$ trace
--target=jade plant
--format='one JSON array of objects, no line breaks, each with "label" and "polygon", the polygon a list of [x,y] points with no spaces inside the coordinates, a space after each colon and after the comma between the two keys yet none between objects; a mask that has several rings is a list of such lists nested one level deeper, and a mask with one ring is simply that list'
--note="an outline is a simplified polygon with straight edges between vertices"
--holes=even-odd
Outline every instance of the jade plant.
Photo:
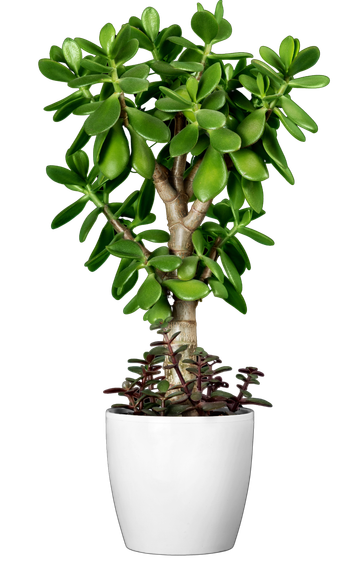
[{"label": "jade plant", "polygon": [[[218,53],[217,44],[229,38],[232,32],[231,24],[223,17],[223,3],[219,0],[213,14],[199,3],[191,21],[195,42],[183,37],[181,27],[175,24],[161,30],[159,14],[154,7],[145,8],[140,18],[134,15],[117,33],[112,23],[105,24],[99,34],[99,44],[78,37],[65,39],[61,47],[52,45],[49,58],[39,60],[39,69],[46,78],[68,84],[72,94],[44,108],[54,112],[53,118],[56,123],[72,115],[86,117],[83,125],[65,155],[66,166],[47,166],[47,175],[54,181],[80,194],[79,198],[56,216],[52,222],[53,229],[64,225],[92,206],[80,229],[79,240],[84,242],[94,225],[102,225],[99,238],[85,265],[91,273],[115,257],[120,259],[112,285],[112,295],[118,301],[134,290],[123,310],[125,316],[140,310],[151,325],[165,322],[170,330],[171,346],[183,355],[178,368],[166,356],[165,375],[158,383],[160,394],[172,395],[171,387],[181,385],[179,398],[188,398],[184,405],[197,407],[186,388],[193,379],[201,400],[197,412],[205,411],[212,398],[224,397],[231,412],[243,404],[250,380],[244,380],[240,398],[214,395],[219,381],[194,376],[196,367],[208,354],[197,352],[196,307],[207,295],[213,295],[242,313],[248,311],[242,292],[242,275],[252,266],[241,240],[244,236],[266,246],[274,245],[273,240],[252,227],[263,214],[263,182],[269,178],[269,168],[275,169],[291,185],[294,179],[278,140],[278,128],[284,128],[299,141],[305,142],[304,129],[312,133],[318,130],[316,123],[293,99],[298,89],[319,88],[328,85],[329,79],[322,75],[299,75],[316,64],[320,55],[318,47],[300,48],[299,40],[288,35],[279,45],[279,54],[269,47],[260,47],[260,60],[246,52]],[[122,390],[138,411],[143,407],[135,402],[136,390],[152,389],[159,363],[148,355],[143,363],[142,381],[133,381],[131,390]],[[157,228],[153,205],[155,193],[159,195],[167,216],[168,230]],[[118,201],[113,199],[115,188],[122,192],[125,180],[132,186],[135,173],[135,190]],[[257,380],[257,369],[247,368],[248,379]],[[92,167],[84,149],[91,142]],[[140,50],[145,62],[131,63]],[[198,383],[207,384],[205,397]]]}]

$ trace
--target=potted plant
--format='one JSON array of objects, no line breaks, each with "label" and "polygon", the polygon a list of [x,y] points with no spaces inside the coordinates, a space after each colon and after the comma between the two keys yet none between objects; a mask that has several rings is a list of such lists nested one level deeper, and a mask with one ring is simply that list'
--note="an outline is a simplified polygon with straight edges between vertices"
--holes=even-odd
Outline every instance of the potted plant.
[{"label": "potted plant", "polygon": [[[251,53],[217,53],[217,43],[227,40],[232,31],[219,0],[213,14],[199,3],[190,23],[197,43],[184,38],[177,23],[161,30],[158,11],[148,6],[139,17],[132,16],[117,34],[110,22],[100,30],[99,45],[82,38],[66,38],[61,47],[52,45],[49,58],[38,61],[41,73],[50,79],[67,83],[73,92],[60,101],[44,107],[57,123],[72,114],[86,117],[82,128],[66,152],[66,166],[47,166],[47,175],[81,196],[52,220],[53,230],[78,217],[88,204],[94,206],[82,223],[79,238],[84,243],[94,224],[104,221],[100,236],[85,266],[93,272],[109,259],[120,258],[112,286],[112,296],[118,300],[135,290],[123,310],[125,316],[138,310],[159,335],[148,351],[129,360],[129,371],[137,376],[125,379],[121,386],[104,391],[126,397],[106,411],[108,463],[116,510],[127,548],[144,552],[162,554],[200,554],[227,550],[234,545],[244,508],[250,476],[254,414],[250,405],[271,406],[269,402],[252,396],[251,389],[264,374],[255,367],[244,367],[237,372],[239,393],[228,392],[229,385],[221,375],[231,369],[216,356],[197,345],[196,314],[197,303],[212,294],[244,314],[247,309],[242,293],[242,274],[252,266],[240,238],[244,236],[271,247],[274,241],[250,225],[264,214],[262,182],[269,177],[268,164],[291,184],[295,182],[276,135],[281,126],[299,141],[305,141],[304,129],[314,133],[318,129],[314,120],[290,98],[292,89],[325,87],[330,79],[321,75],[298,76],[319,61],[318,47],[300,48],[299,40],[288,35],[280,44],[279,54],[264,45],[260,50],[262,60],[254,59]],[[133,172],[144,178],[143,185],[120,202],[114,201],[113,193]],[[166,211],[168,230],[157,228],[152,208],[156,191]],[[145,63],[130,63],[140,48],[145,51]],[[83,148],[93,141],[93,167]],[[151,147],[158,144],[156,155]]]}]

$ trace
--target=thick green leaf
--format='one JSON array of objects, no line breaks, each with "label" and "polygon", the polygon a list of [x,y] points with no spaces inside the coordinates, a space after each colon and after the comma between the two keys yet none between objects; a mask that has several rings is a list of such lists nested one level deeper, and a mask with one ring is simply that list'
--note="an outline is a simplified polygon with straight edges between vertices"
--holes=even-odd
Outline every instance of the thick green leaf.
[{"label": "thick green leaf", "polygon": [[216,18],[209,11],[205,11],[201,12],[197,11],[193,16],[191,22],[191,26],[196,35],[202,39],[205,44],[210,44],[215,37],[217,36],[219,27]]},{"label": "thick green leaf", "polygon": [[210,145],[198,170],[193,182],[193,190],[195,195],[201,202],[205,202],[214,198],[225,188],[228,177],[228,171],[223,156]]},{"label": "thick green leaf", "polygon": [[196,102],[196,100],[199,84],[196,78],[192,76],[187,79],[186,84],[187,91],[192,101]]},{"label": "thick green leaf", "polygon": [[231,53],[226,53],[218,54],[210,53],[208,57],[209,59],[216,60],[214,59],[223,60],[239,60],[252,57],[254,56],[250,53],[246,52],[235,52]]},{"label": "thick green leaf", "polygon": [[223,108],[226,102],[226,96],[225,91],[221,90],[217,90],[219,91],[215,91],[209,95],[205,98],[202,104],[202,109],[218,110]]},{"label": "thick green leaf", "polygon": [[153,47],[152,43],[146,35],[141,30],[136,27],[131,25],[130,28],[130,38],[133,39],[137,39],[139,42],[139,47],[145,49],[149,51],[152,51]]},{"label": "thick green leaf", "polygon": [[[160,91],[169,98],[184,104],[190,103],[190,101],[188,97],[187,98],[187,93],[185,90],[185,93],[186,97],[183,97],[178,91],[174,91],[166,87],[162,86],[159,87]],[[192,103],[191,106],[192,108]]]},{"label": "thick green leaf", "polygon": [[267,153],[276,163],[281,168],[287,168],[287,162],[280,146],[277,139],[277,134],[276,130],[272,128],[266,123],[264,134],[262,138],[263,147]]},{"label": "thick green leaf", "polygon": [[123,287],[136,271],[137,271],[143,266],[138,262],[140,261],[137,261],[133,262],[124,269],[122,271],[118,271],[115,277],[113,284],[113,288],[118,288],[116,289]]},{"label": "thick green leaf", "polygon": [[242,187],[245,198],[248,203],[255,212],[260,213],[263,207],[263,198],[264,200],[263,190],[261,182],[249,180],[245,178],[242,178]]},{"label": "thick green leaf", "polygon": [[171,42],[178,45],[182,46],[186,48],[196,49],[196,45],[194,44],[190,41],[182,37],[178,36],[171,36],[167,39]]},{"label": "thick green leaf", "polygon": [[[224,228],[230,220],[233,221],[233,215],[231,207],[229,203],[220,202],[214,206],[212,211],[213,215],[217,218],[220,223],[220,225]],[[231,177],[231,171],[230,173],[228,184],[229,187],[230,175]],[[244,198],[243,196],[243,200],[244,202]]]},{"label": "thick green leaf", "polygon": [[173,255],[162,255],[153,257],[148,261],[148,265],[156,268],[160,270],[165,272],[169,272],[173,271],[179,267],[182,263],[182,259],[180,257]]},{"label": "thick green leaf", "polygon": [[141,18],[143,28],[146,34],[151,40],[153,42],[155,42],[159,31],[160,23],[160,18],[158,13],[155,8],[149,7],[143,11]]},{"label": "thick green leaf", "polygon": [[136,109],[132,108],[128,108],[128,116],[130,123],[134,129],[137,133],[145,138],[145,139],[164,143],[169,142],[171,135],[169,128],[159,119]]},{"label": "thick green leaf", "polygon": [[137,206],[137,216],[140,220],[144,220],[150,213],[154,202],[155,193],[155,189],[154,184],[152,180],[145,180],[142,185],[140,192],[139,199]]},{"label": "thick green leaf", "polygon": [[241,145],[241,139],[239,135],[230,130],[226,128],[221,128],[219,129],[211,130],[209,134],[210,134],[210,142],[214,149],[222,153],[234,152],[240,149]]},{"label": "thick green leaf", "polygon": [[110,222],[107,222],[103,228],[101,232],[98,240],[88,260],[84,265],[92,272],[96,271],[110,256],[109,252],[106,250],[106,246],[111,242],[114,237],[114,230]]},{"label": "thick green leaf", "polygon": [[238,76],[238,78],[241,84],[249,91],[254,94],[258,96],[260,96],[260,92],[256,79],[248,75],[242,74]]},{"label": "thick green leaf", "polygon": [[83,99],[83,95],[81,91],[80,90],[73,93],[67,97],[54,103],[49,105],[44,108],[45,111],[55,111],[61,108],[68,103],[75,100],[79,99]]},{"label": "thick green leaf", "polygon": [[116,34],[114,26],[110,23],[108,23],[101,29],[99,37],[102,48],[108,57],[111,57],[115,38],[115,34]]},{"label": "thick green leaf", "polygon": [[283,95],[280,99],[282,107],[288,118],[290,119],[299,126],[306,129],[315,134],[318,130],[318,126],[308,114],[292,100],[284,96]]},{"label": "thick green leaf", "polygon": [[306,138],[304,134],[298,126],[281,112],[278,108],[274,108],[274,111],[277,115],[283,125],[293,137],[302,142],[305,142]]},{"label": "thick green leaf", "polygon": [[198,300],[205,297],[209,294],[210,290],[206,284],[201,281],[197,280],[183,281],[181,280],[171,279],[163,281],[163,285],[169,289],[178,298],[185,301],[193,301]]},{"label": "thick green leaf", "polygon": [[106,74],[97,74],[93,75],[86,75],[82,77],[79,77],[68,82],[69,87],[76,88],[93,85],[94,84],[104,82],[111,82],[111,78]]},{"label": "thick green leaf", "polygon": [[173,100],[173,99],[167,97],[157,100],[155,104],[155,107],[160,110],[166,112],[174,113],[180,111],[186,111],[190,110],[191,106],[191,105],[188,101],[185,103]]},{"label": "thick green leaf", "polygon": [[[253,106],[252,102],[247,99],[244,94],[239,91],[233,91],[231,95],[232,100],[235,105],[239,108],[251,113],[251,112],[255,111],[255,107]],[[228,124],[228,120],[234,123],[233,118],[230,114],[227,118],[226,125],[228,128],[235,129],[235,125]],[[244,115],[236,110],[232,112],[234,112],[240,121],[243,117],[244,119]],[[236,120],[236,127],[238,123]]]},{"label": "thick green leaf", "polygon": [[297,56],[294,60],[289,68],[288,72],[290,76],[292,76],[308,69],[315,65],[319,59],[320,55],[320,51],[318,47],[312,46],[300,51]]},{"label": "thick green leaf", "polygon": [[138,65],[132,66],[130,70],[129,68],[122,76],[121,74],[121,79],[123,78],[130,77],[142,79],[146,79],[148,77],[150,69],[148,65],[146,64],[140,64]]},{"label": "thick green leaf", "polygon": [[224,276],[222,271],[220,267],[217,262],[206,256],[201,256],[202,261],[211,271],[222,284],[224,280]]},{"label": "thick green leaf", "polygon": [[46,167],[46,172],[49,177],[55,182],[62,184],[77,185],[84,186],[84,179],[74,172],[63,167],[50,165]]},{"label": "thick green leaf", "polygon": [[170,237],[170,236],[167,231],[161,230],[146,230],[137,235],[137,239],[140,240],[145,240],[156,243],[165,243],[169,241]]},{"label": "thick green leaf", "polygon": [[205,247],[205,242],[201,230],[195,230],[192,235],[192,242],[196,252],[199,256],[203,255]]},{"label": "thick green leaf", "polygon": [[202,133],[199,137],[198,141],[191,151],[192,156],[197,156],[199,155],[207,149],[210,143],[210,139],[209,138],[206,134]]},{"label": "thick green leaf", "polygon": [[49,79],[57,81],[66,82],[70,82],[75,77],[72,71],[60,63],[49,59],[40,59],[38,63],[40,71],[43,75]]},{"label": "thick green leaf", "polygon": [[291,36],[287,36],[281,43],[279,49],[279,54],[282,61],[284,65],[286,71],[288,70],[291,64],[294,54],[295,47],[295,43],[293,37]]},{"label": "thick green leaf", "polygon": [[88,103],[88,99],[86,99],[82,100],[86,103],[82,104],[81,105],[81,106],[75,109],[73,112],[74,115],[78,115],[80,116],[93,114],[103,103],[102,101],[97,101]]},{"label": "thick green leaf", "polygon": [[311,76],[302,77],[297,79],[293,79],[289,82],[289,86],[293,88],[321,88],[326,86],[330,83],[330,79],[326,76],[322,75],[315,75]]},{"label": "thick green leaf", "polygon": [[155,159],[152,151],[143,137],[136,133],[134,129],[130,126],[129,131],[131,136],[132,156],[132,165],[136,172],[145,178],[151,179],[155,168]]},{"label": "thick green leaf", "polygon": [[149,274],[145,280],[138,291],[137,296],[139,305],[141,309],[146,310],[150,309],[159,299],[162,293],[162,288],[156,278],[155,274]]},{"label": "thick green leaf", "polygon": [[263,134],[266,122],[266,115],[267,109],[263,107],[249,114],[238,126],[236,133],[240,136],[242,143],[242,148],[249,146],[253,144],[259,140]]},{"label": "thick green leaf", "polygon": [[[225,300],[228,298],[228,292],[225,286],[220,281],[213,278],[211,278],[207,280],[215,297],[221,298]],[[224,280],[224,275],[223,277],[223,282]]]},{"label": "thick green leaf", "polygon": [[216,88],[220,81],[221,77],[221,73],[222,73],[220,64],[217,62],[208,68],[203,74],[201,78],[199,83],[199,87],[197,97],[197,101],[200,101],[210,94]]},{"label": "thick green leaf", "polygon": [[218,248],[218,252],[220,256],[222,264],[224,268],[226,274],[229,280],[239,294],[242,292],[242,283],[241,278],[238,272],[236,267],[228,255],[222,250]]},{"label": "thick green leaf", "polygon": [[70,38],[66,38],[63,43],[62,48],[63,54],[69,68],[78,75],[81,64],[82,56],[82,52],[79,46],[74,40]]},{"label": "thick green leaf", "polygon": [[158,392],[164,393],[168,390],[170,385],[168,381],[167,380],[163,380],[158,383],[157,388],[160,391]]},{"label": "thick green leaf", "polygon": [[161,294],[159,300],[147,311],[146,316],[147,314],[146,320],[153,324],[160,319],[164,321],[166,318],[171,317],[171,308],[167,300],[166,295]]},{"label": "thick green leaf", "polygon": [[258,181],[262,181],[266,180],[269,176],[266,166],[260,156],[259,156],[254,152],[250,149],[241,149],[234,153],[229,153],[230,157],[234,164],[238,172],[245,178],[249,180]]},{"label": "thick green leaf", "polygon": [[92,71],[95,73],[99,73],[99,74],[111,72],[112,68],[105,65],[100,64],[90,59],[86,59],[84,58],[81,63],[82,67],[87,70]]},{"label": "thick green leaf", "polygon": [[231,171],[229,177],[227,188],[229,197],[234,210],[239,210],[243,205],[245,197],[243,193],[242,186],[240,178],[237,173]]},{"label": "thick green leaf", "polygon": [[271,78],[280,84],[284,83],[284,78],[279,75],[268,65],[263,62],[260,61],[253,58],[252,63],[262,74],[267,76]]},{"label": "thick green leaf", "polygon": [[82,127],[74,141],[70,147],[67,151],[67,154],[72,154],[81,149],[85,146],[90,139],[90,135],[89,135],[85,132],[84,127]]},{"label": "thick green leaf", "polygon": [[98,217],[102,210],[101,208],[95,208],[86,218],[83,223],[80,230],[79,239],[82,244],[86,239],[89,233],[96,221]]},{"label": "thick green leaf", "polygon": [[231,283],[228,278],[225,277],[224,282],[224,284],[227,290],[228,294],[228,296],[225,300],[228,304],[232,306],[237,310],[243,314],[247,314],[247,308],[246,303],[241,293],[238,293]]},{"label": "thick green leaf", "polygon": [[115,62],[116,66],[119,66],[123,64],[133,58],[136,54],[139,48],[139,43],[137,39],[132,39],[122,46],[117,55],[115,58]]},{"label": "thick green leaf", "polygon": [[55,122],[59,122],[65,119],[66,118],[73,112],[78,108],[84,105],[89,100],[86,98],[77,99],[70,101],[63,106],[64,107],[59,108],[53,116],[53,121]]},{"label": "thick green leaf", "polygon": [[50,54],[50,59],[59,62],[66,63],[62,50],[59,46],[53,45],[52,47],[51,45],[49,56]]},{"label": "thick green leaf", "polygon": [[275,51],[270,48],[265,46],[261,46],[259,52],[262,58],[270,65],[274,67],[279,71],[283,73],[285,72],[285,68],[284,64],[282,60]]},{"label": "thick green leaf", "polygon": [[177,69],[189,72],[196,72],[203,71],[204,68],[203,65],[197,62],[188,62],[174,61],[176,62],[171,62],[171,66]]},{"label": "thick green leaf", "polygon": [[125,284],[122,287],[116,288],[112,286],[112,295],[116,300],[120,300],[121,299],[130,291],[131,291],[136,284],[138,280],[138,271],[135,271]]},{"label": "thick green leaf", "polygon": [[105,52],[102,48],[91,42],[82,38],[80,38],[76,37],[75,40],[79,47],[81,48],[88,53],[98,56],[106,56]]},{"label": "thick green leaf", "polygon": [[272,239],[265,235],[257,231],[250,228],[240,226],[238,229],[238,232],[252,239],[261,244],[270,246],[274,245],[274,241]]},{"label": "thick green leaf", "polygon": [[219,23],[219,27],[218,32],[215,38],[213,39],[212,44],[214,44],[222,41],[227,39],[231,36],[232,32],[232,28],[230,23],[226,20],[223,17]]},{"label": "thick green leaf", "polygon": [[[226,251],[228,250],[229,246],[232,246],[241,257],[244,263],[246,269],[251,270],[251,264],[245,249],[239,240],[234,235],[230,240],[228,244],[226,244]],[[240,271],[237,263],[236,261],[236,266],[239,271],[240,275],[241,274],[245,271]]]},{"label": "thick green leaf", "polygon": [[83,150],[80,150],[75,153],[71,155],[66,154],[66,161],[68,166],[71,170],[77,174],[78,174],[84,181],[87,177],[89,166],[89,159],[87,155]]},{"label": "thick green leaf", "polygon": [[184,258],[182,263],[178,269],[177,271],[177,275],[179,279],[183,281],[187,281],[191,280],[195,276],[199,259],[197,256],[189,256],[185,258]]},{"label": "thick green leaf", "polygon": [[[119,218],[123,215],[127,216],[127,218],[130,211],[130,208],[132,205],[137,199],[139,195],[139,191],[133,191],[124,201],[121,205],[115,213],[114,211],[115,217]],[[134,214],[134,212],[132,208],[130,213]]]},{"label": "thick green leaf", "polygon": [[295,181],[292,173],[288,167],[286,168],[282,168],[275,162],[271,159],[271,163],[278,172],[292,185],[294,185]]},{"label": "thick green leaf", "polygon": [[105,139],[100,153],[99,164],[100,170],[110,180],[117,178],[126,168],[128,164],[130,156],[129,153],[129,145],[122,126],[122,121],[118,120],[115,124],[109,131]]},{"label": "thick green leaf", "polygon": [[93,135],[97,135],[107,130],[115,125],[120,116],[121,110],[120,102],[119,101],[119,97],[117,93],[113,93],[110,97],[100,104],[99,108],[97,108],[95,112],[88,117],[85,122],[85,129],[88,134]]},{"label": "thick green leaf", "polygon": [[140,246],[136,242],[129,240],[122,239],[108,246],[107,245],[107,250],[111,254],[117,257],[124,258],[144,260],[144,255]]},{"label": "thick green leaf", "polygon": [[89,198],[88,196],[83,196],[78,200],[74,203],[69,206],[59,213],[53,220],[51,224],[51,229],[56,229],[62,226],[67,223],[73,219],[81,213],[85,207],[87,202],[88,202]]},{"label": "thick green leaf", "polygon": [[147,90],[149,85],[148,81],[144,79],[130,77],[120,78],[119,82],[121,89],[126,93],[130,93],[132,94],[142,92]]},{"label": "thick green leaf", "polygon": [[218,111],[211,110],[207,109],[202,109],[196,112],[196,117],[199,124],[201,128],[211,130],[215,129],[219,129],[224,126],[225,122],[225,118],[224,114]]},{"label": "thick green leaf", "polygon": [[188,125],[173,138],[170,144],[170,155],[173,157],[183,155],[190,152],[195,146],[198,140],[199,132],[198,125],[194,124]]}]

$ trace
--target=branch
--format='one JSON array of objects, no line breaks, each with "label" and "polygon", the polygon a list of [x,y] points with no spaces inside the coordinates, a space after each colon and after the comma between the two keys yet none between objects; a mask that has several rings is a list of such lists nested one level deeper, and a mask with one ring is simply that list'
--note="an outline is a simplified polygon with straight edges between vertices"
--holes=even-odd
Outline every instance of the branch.
[{"label": "branch", "polygon": [[[170,176],[174,187],[179,193],[184,191],[184,186],[183,175],[185,170],[186,164],[186,160],[187,154],[186,154],[175,157],[173,165]],[[182,112],[178,112],[175,117],[175,122],[174,137],[185,128],[186,124],[186,119]]]},{"label": "branch", "polygon": [[[136,241],[131,232],[128,228],[117,219],[113,215],[110,209],[108,204],[106,204],[103,209],[103,212],[106,217],[115,230],[119,233],[123,233],[123,238],[132,241]],[[146,258],[148,258],[150,254],[149,250],[140,242],[136,242],[141,248]]]},{"label": "branch", "polygon": [[157,191],[164,203],[169,203],[173,201],[177,197],[178,193],[176,189],[172,187],[168,179],[167,169],[155,161],[155,169],[153,175],[153,180]]},{"label": "branch", "polygon": [[188,214],[184,219],[184,226],[188,229],[193,232],[201,225],[210,206],[213,200],[209,200],[206,202],[201,202],[200,200],[196,199],[193,204]]},{"label": "branch", "polygon": [[203,159],[201,158],[196,162],[194,166],[189,173],[184,182],[184,190],[189,199],[193,194],[193,181],[201,164]]},{"label": "branch", "polygon": [[[218,256],[217,249],[222,241],[221,237],[217,237],[217,238],[209,253],[208,257],[213,260],[216,261],[216,260]],[[210,278],[212,274],[211,270],[207,267],[206,266],[200,277],[200,280],[204,281],[209,278]]]}]

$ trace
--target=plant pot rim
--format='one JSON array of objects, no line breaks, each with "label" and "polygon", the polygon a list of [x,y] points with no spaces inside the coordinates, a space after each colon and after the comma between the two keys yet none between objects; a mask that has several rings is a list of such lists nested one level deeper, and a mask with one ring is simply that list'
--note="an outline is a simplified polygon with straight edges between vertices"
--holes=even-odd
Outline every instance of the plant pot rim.
[{"label": "plant pot rim", "polygon": [[108,408],[106,411],[106,416],[109,417],[108,414],[114,414],[119,421],[136,422],[163,423],[161,424],[174,422],[185,423],[207,423],[230,422],[253,421],[254,411],[249,408],[243,408],[240,413],[228,416],[227,415],[209,416],[151,416],[147,415],[143,416],[139,415],[134,415],[127,410],[115,408]]}]

